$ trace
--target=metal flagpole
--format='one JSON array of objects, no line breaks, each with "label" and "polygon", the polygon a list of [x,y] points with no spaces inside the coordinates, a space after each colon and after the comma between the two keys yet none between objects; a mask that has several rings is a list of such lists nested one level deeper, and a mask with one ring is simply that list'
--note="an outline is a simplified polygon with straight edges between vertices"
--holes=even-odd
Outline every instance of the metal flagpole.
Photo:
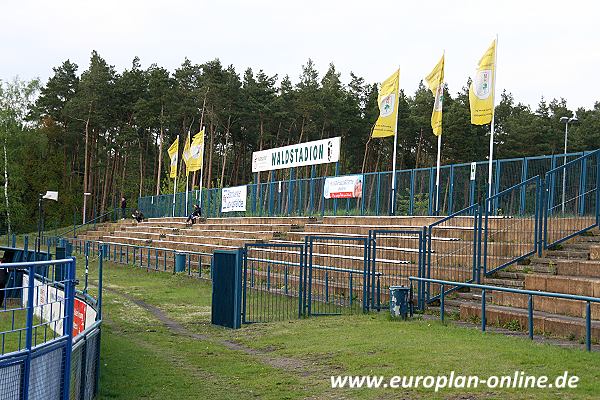
[{"label": "metal flagpole", "polygon": [[493,159],[494,137],[495,108],[496,75],[497,67],[498,34],[496,37],[494,53],[495,56],[494,61],[493,77],[492,110],[492,118],[490,130],[490,147],[488,169],[488,198],[492,197],[492,173]]},{"label": "metal flagpole", "polygon": [[176,200],[177,180],[177,176],[179,171],[178,170],[179,154],[178,150],[179,146],[179,136],[178,134],[177,143],[178,141],[177,152],[177,164],[176,169],[177,167],[176,175],[174,181],[173,201],[172,208],[172,216],[175,217],[175,206]]},{"label": "metal flagpole", "polygon": [[396,103],[396,115],[394,129],[393,167],[392,175],[391,190],[391,200],[390,211],[391,209],[390,215],[394,215],[395,213],[396,184],[396,165],[397,143],[397,129],[398,119],[399,85],[399,73],[400,67],[398,67],[397,76],[397,88],[398,98],[395,99]]},{"label": "metal flagpole", "polygon": [[201,210],[202,208],[202,201],[203,195],[202,197],[203,181],[204,161],[205,146],[205,142],[204,140],[206,135],[205,134],[205,128],[203,125],[202,129],[204,137],[203,139],[202,160],[201,170],[200,174],[199,191],[199,197],[200,195],[199,202],[199,206]]},{"label": "metal flagpole", "polygon": [[440,180],[440,174],[441,152],[441,132],[438,136],[437,147],[437,158],[436,179],[436,200],[435,209],[436,215],[439,215],[439,208],[440,186],[439,188]]},{"label": "metal flagpole", "polygon": [[[188,202],[189,192],[188,194],[189,182],[189,174],[187,162],[185,163],[186,169],[186,177],[185,206],[185,214],[183,215],[187,215],[189,209]],[[187,140],[191,140],[190,135],[190,131],[188,131],[188,138],[186,138],[186,143],[187,145]],[[185,151],[185,144],[184,146],[184,153]],[[188,152],[190,152],[190,150],[188,147]],[[185,156],[184,158],[184,163],[185,161]],[[189,153],[188,156],[186,157],[189,157]]]}]

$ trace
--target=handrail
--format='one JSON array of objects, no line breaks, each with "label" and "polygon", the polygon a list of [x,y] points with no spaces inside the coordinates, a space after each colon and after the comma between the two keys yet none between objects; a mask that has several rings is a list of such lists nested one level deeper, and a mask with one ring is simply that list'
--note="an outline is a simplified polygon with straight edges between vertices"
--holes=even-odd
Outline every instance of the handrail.
[{"label": "handrail", "polygon": [[[560,166],[553,168],[546,172],[546,176],[551,173],[552,173],[561,169],[564,169],[572,164],[573,164],[580,161],[585,158],[589,157],[597,153],[600,153],[600,149],[593,151],[585,154]],[[562,155],[562,154],[559,156],[569,156],[567,155]]]},{"label": "handrail", "polygon": [[551,297],[571,300],[590,301],[588,302],[600,303],[600,298],[587,296],[576,295],[554,292],[537,291],[496,286],[479,284],[466,283],[442,280],[431,278],[423,278],[411,276],[408,280],[422,281],[431,283],[465,287],[505,292],[538,296],[543,297]]},{"label": "handrail", "polygon": [[112,210],[105,213],[81,224],[73,227],[70,227],[64,231],[56,234],[55,236],[60,237],[61,237],[65,234],[72,231],[74,232],[84,226],[94,223],[96,223],[99,219],[104,217],[110,214],[114,213],[117,208],[113,208]]},{"label": "handrail", "polygon": [[586,350],[591,352],[591,303],[600,303],[600,298],[594,297],[552,292],[536,291],[478,284],[467,283],[427,278],[423,278],[411,276],[409,280],[411,284],[411,290],[413,281],[437,284],[441,285],[440,306],[440,313],[441,321],[444,322],[444,318],[445,310],[444,306],[445,302],[445,295],[444,286],[466,287],[471,288],[481,289],[481,328],[483,332],[486,330],[486,291],[506,292],[525,295],[529,295],[528,308],[528,330],[529,338],[533,339],[534,335],[533,300],[534,296],[581,301],[586,301],[586,316],[585,320],[586,334]]}]

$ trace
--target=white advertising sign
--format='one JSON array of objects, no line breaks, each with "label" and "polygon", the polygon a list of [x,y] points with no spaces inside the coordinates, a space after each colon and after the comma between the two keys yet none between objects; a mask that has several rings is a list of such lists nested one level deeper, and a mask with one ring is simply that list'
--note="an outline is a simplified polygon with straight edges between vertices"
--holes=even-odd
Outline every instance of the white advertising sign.
[{"label": "white advertising sign", "polygon": [[243,185],[245,186],[231,187],[222,189],[221,210],[223,212],[246,211],[247,186]]},{"label": "white advertising sign", "polygon": [[335,162],[339,161],[341,137],[332,138],[293,145],[283,147],[253,152],[252,159],[252,172],[257,172],[304,166],[321,164]]},{"label": "white advertising sign", "polygon": [[325,178],[324,195],[325,199],[346,198],[362,198],[363,174],[358,175],[350,175],[338,177]]},{"label": "white advertising sign", "polygon": [[[63,332],[64,309],[65,305],[63,290],[44,283],[38,279],[34,279],[34,291],[33,295],[34,313],[37,317],[48,323],[48,327],[57,333],[57,335],[62,336]],[[92,325],[96,320],[96,311],[81,300],[77,298],[74,301],[73,335],[76,336]],[[23,281],[22,300],[24,308],[28,306],[28,294],[29,276],[23,273]]]},{"label": "white advertising sign", "polygon": [[470,180],[475,180],[476,174],[476,162],[472,162],[471,165]]}]

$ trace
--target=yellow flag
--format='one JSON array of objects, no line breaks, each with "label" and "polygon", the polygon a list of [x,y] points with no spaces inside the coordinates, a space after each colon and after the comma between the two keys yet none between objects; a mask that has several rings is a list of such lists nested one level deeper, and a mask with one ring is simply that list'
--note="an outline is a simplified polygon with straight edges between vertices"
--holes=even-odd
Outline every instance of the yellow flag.
[{"label": "yellow flag", "polygon": [[192,141],[190,148],[190,156],[187,163],[187,168],[189,172],[196,171],[202,169],[203,162],[204,146],[204,128],[199,133],[195,135]]},{"label": "yellow flag", "polygon": [[434,135],[438,136],[442,134],[442,112],[443,106],[444,74],[444,55],[432,71],[425,79],[428,86],[435,97],[434,105],[431,120],[431,124]]},{"label": "yellow flag", "polygon": [[190,170],[189,167],[189,162],[191,154],[190,149],[190,135],[188,132],[184,146],[184,148],[182,156],[184,161],[186,165],[186,175],[189,175]]},{"label": "yellow flag", "polygon": [[168,153],[170,158],[170,178],[176,178],[177,174],[178,162],[178,155],[179,137],[177,137],[177,138],[168,149]]},{"label": "yellow flag", "polygon": [[471,84],[469,92],[469,98],[471,113],[471,123],[475,125],[483,125],[491,123],[494,112],[495,76],[495,66],[496,40],[494,40],[481,59],[480,59],[476,75]]},{"label": "yellow flag", "polygon": [[398,105],[399,87],[399,68],[395,73],[383,82],[382,82],[378,98],[380,113],[379,117],[376,122],[371,136],[375,138],[394,136],[396,132]]}]

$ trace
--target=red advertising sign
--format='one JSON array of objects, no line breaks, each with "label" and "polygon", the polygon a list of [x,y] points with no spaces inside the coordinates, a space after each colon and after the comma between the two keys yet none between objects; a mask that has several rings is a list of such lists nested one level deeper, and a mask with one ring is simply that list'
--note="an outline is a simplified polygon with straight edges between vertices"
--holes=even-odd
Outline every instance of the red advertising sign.
[{"label": "red advertising sign", "polygon": [[74,307],[73,330],[73,335],[74,337],[85,330],[86,312],[87,305],[84,302],[77,298],[75,298],[74,303]]}]

